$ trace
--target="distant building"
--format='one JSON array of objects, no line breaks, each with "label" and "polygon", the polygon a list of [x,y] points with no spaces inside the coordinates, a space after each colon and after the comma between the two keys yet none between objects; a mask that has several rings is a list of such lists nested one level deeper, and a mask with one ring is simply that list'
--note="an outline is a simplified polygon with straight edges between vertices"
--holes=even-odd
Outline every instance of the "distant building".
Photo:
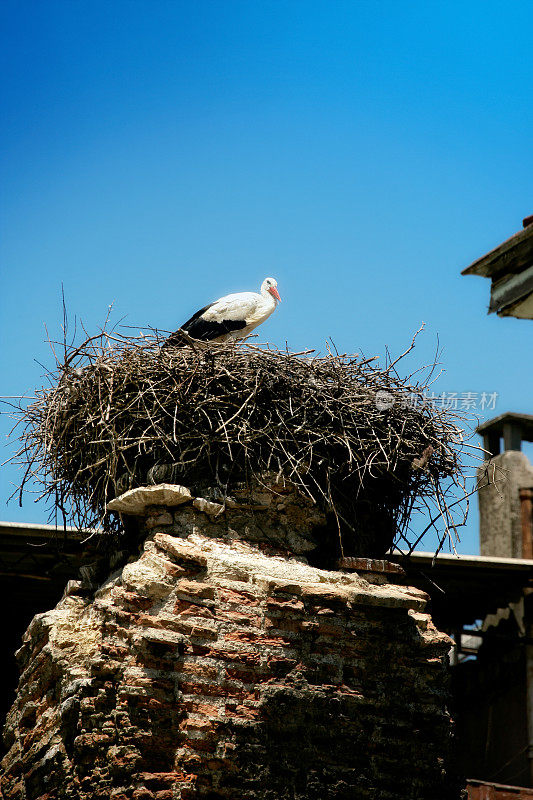
[{"label": "distant building", "polygon": [[[496,610],[479,616],[475,637],[464,636],[464,626],[456,635],[457,661],[453,676],[458,737],[461,741],[461,766],[469,778],[468,791],[470,800],[503,800],[533,797],[533,622],[533,580],[520,571],[533,559],[533,465],[521,450],[523,441],[533,441],[533,414],[505,413],[481,425],[477,431],[482,437],[488,460],[478,474],[483,476],[488,465],[494,482],[479,488],[481,558],[488,563],[507,562],[506,581],[495,574],[491,590]],[[533,215],[523,220],[523,229],[462,271],[464,275],[473,274],[491,278],[489,313],[533,320]],[[476,581],[463,584],[465,618],[471,595],[476,593]],[[509,599],[502,603],[502,589]],[[518,571],[512,572],[514,563]]]}]

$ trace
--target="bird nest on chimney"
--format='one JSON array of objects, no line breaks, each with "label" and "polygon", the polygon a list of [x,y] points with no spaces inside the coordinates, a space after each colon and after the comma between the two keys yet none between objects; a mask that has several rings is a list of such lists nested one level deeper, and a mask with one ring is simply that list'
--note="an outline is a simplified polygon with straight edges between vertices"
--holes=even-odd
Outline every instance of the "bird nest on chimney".
[{"label": "bird nest on chimney", "polygon": [[161,349],[162,338],[156,333],[135,338],[104,331],[77,347],[65,347],[48,379],[50,385],[39,390],[30,402],[18,404],[20,448],[15,459],[26,468],[20,492],[37,480],[54,513],[62,512],[70,523],[86,529],[98,526],[104,533],[120,530],[120,520],[107,510],[107,503],[125,490],[152,483],[173,482],[200,490],[216,486],[222,496],[238,483],[263,483],[267,474],[296,486],[325,512],[346,555],[384,553],[393,543],[408,550],[420,539],[423,524],[414,533],[410,523],[415,510],[427,510],[426,530],[440,524],[441,543],[456,536],[458,502],[467,496],[461,463],[465,445],[458,417],[423,400],[425,387],[399,375],[397,360],[381,368],[372,360],[331,350],[321,357],[310,351],[299,353],[248,344],[190,345]]}]

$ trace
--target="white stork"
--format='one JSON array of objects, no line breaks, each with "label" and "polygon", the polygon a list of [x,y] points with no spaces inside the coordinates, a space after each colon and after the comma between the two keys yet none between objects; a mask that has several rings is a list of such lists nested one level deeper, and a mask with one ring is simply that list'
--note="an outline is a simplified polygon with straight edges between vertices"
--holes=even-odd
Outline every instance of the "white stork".
[{"label": "white stork", "polygon": [[227,295],[206,306],[198,311],[174,333],[169,336],[163,346],[178,346],[185,343],[184,338],[180,334],[182,330],[190,337],[197,340],[219,342],[240,339],[245,337],[272,314],[281,298],[277,290],[277,281],[270,277],[264,280],[261,286],[260,293],[250,292],[242,292]]}]

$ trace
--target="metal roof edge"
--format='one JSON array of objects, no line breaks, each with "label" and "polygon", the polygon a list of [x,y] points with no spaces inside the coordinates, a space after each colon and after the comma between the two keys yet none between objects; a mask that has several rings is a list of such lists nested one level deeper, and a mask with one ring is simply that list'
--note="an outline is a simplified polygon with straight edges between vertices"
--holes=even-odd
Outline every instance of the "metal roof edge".
[{"label": "metal roof edge", "polygon": [[0,521],[0,533],[11,533],[16,534],[20,532],[32,533],[36,535],[48,535],[68,533],[77,536],[85,536],[97,531],[90,530],[84,531],[72,526],[59,526],[48,524],[11,522],[7,521]]},{"label": "metal roof edge", "polygon": [[[510,568],[520,570],[533,569],[533,559],[523,559],[503,557],[489,556],[454,554],[439,554],[435,557],[434,553],[423,551],[414,551],[408,558],[417,561],[431,562],[435,559],[435,564],[450,565],[458,565],[466,567]],[[393,554],[398,558],[401,554]]]}]

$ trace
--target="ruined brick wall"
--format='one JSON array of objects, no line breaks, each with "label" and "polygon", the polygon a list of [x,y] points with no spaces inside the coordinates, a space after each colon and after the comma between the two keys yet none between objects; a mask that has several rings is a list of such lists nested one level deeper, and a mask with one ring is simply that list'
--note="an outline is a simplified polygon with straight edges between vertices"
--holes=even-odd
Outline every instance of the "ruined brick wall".
[{"label": "ruined brick wall", "polygon": [[[425,596],[415,588],[370,584],[359,576],[312,568],[297,558],[268,555],[242,541],[223,541],[200,534],[205,522],[197,522],[193,530],[176,537],[176,527],[155,526],[140,555],[109,579],[91,598],[70,594],[53,610],[32,620],[19,656],[22,672],[17,699],[8,717],[4,738],[9,751],[2,762],[2,791],[4,800],[38,800],[108,798],[115,800],[360,800],[455,800],[459,795],[449,768],[450,722],[447,710],[447,637],[435,630],[425,609]],[[168,512],[160,521],[173,521]]]}]

